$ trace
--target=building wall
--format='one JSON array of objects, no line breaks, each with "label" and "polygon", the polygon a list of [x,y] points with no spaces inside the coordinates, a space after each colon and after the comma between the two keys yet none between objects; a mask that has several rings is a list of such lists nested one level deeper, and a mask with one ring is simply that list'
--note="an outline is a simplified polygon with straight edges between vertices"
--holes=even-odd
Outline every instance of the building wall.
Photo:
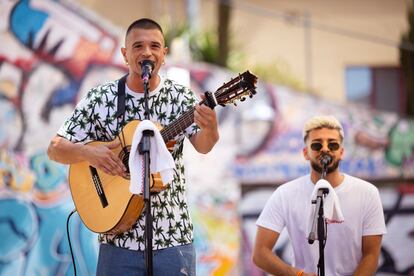
[{"label": "building wall", "polygon": [[[231,34],[237,49],[245,53],[248,68],[256,64],[278,64],[283,69],[295,75],[300,82],[315,93],[332,100],[341,102],[345,101],[345,69],[347,65],[398,66],[398,44],[401,35],[407,28],[406,14],[409,0],[358,0],[340,1],[318,0],[256,0],[232,0],[233,10],[231,22]],[[162,1],[122,1],[122,5],[114,5],[108,0],[101,1],[79,0],[83,4],[92,9],[114,24],[126,28],[131,21],[139,17],[145,16],[161,19],[174,25],[186,19],[186,0]],[[200,23],[202,29],[215,29],[217,25],[217,0],[199,1]],[[305,39],[304,14],[310,17],[310,40]]]},{"label": "building wall", "polygon": [[[264,63],[285,61],[298,78],[306,84],[307,80],[306,66],[309,66],[311,77],[310,84],[313,91],[327,98],[340,101],[344,101],[344,70],[347,65],[398,65],[398,49],[394,46],[398,44],[402,32],[407,29],[406,16],[408,1],[376,0],[360,1],[355,0],[347,1],[307,0],[283,1],[240,1],[234,1],[233,31],[238,41],[247,54],[250,63]],[[304,14],[308,14],[310,21],[310,42],[306,41],[303,19]],[[384,43],[395,42],[393,46],[386,45],[376,42],[374,38],[382,38]],[[311,54],[307,61],[307,53]],[[287,15],[292,15],[286,19]]]}]

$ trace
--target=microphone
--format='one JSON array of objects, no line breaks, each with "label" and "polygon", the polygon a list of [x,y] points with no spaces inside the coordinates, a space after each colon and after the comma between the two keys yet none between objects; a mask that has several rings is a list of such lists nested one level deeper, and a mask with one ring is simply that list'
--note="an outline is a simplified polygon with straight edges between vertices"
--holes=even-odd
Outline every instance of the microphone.
[{"label": "microphone", "polygon": [[327,167],[332,161],[332,157],[331,156],[327,154],[323,154],[320,158],[320,161],[323,167]]},{"label": "microphone", "polygon": [[151,77],[152,70],[154,69],[154,63],[150,60],[142,60],[144,61],[140,62],[141,68],[141,73],[142,71],[141,77],[144,83],[148,83],[148,82]]}]

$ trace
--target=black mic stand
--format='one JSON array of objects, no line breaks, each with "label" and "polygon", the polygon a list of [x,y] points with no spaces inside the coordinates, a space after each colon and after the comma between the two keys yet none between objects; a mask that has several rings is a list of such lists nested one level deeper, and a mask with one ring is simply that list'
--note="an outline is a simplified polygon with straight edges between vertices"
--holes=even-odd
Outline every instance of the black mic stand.
[{"label": "black mic stand", "polygon": [[[152,130],[144,130],[141,140],[139,144],[139,153],[144,156],[144,182],[143,191],[145,207],[144,209],[145,219],[145,259],[147,274],[145,275],[152,276],[153,274],[153,262],[152,237],[153,231],[152,233],[153,224],[151,210],[150,185],[150,180],[151,176],[150,171],[150,137],[155,135]],[[148,79],[144,79],[144,109],[145,107],[144,115],[145,119],[149,121],[148,93],[149,95]]]},{"label": "black mic stand", "polygon": [[[327,235],[326,223],[324,219],[324,214],[323,199],[325,195],[329,193],[329,189],[325,188],[320,188],[317,193],[317,200],[312,200],[312,204],[316,204],[315,212],[314,212],[311,232],[309,234],[308,240],[309,244],[313,244],[315,237],[315,225],[317,229],[319,247],[318,275],[325,276],[324,248],[326,243]],[[328,164],[324,164],[322,170],[321,179],[325,179],[327,171]]]}]

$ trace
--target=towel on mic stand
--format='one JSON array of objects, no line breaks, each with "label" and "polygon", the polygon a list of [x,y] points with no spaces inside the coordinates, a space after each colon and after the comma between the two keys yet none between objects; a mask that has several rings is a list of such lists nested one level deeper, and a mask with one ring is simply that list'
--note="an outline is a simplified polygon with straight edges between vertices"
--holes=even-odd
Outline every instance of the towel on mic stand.
[{"label": "towel on mic stand", "polygon": [[[310,200],[312,202],[317,200],[318,189],[327,188],[329,192],[323,199],[323,205],[325,222],[328,224],[333,223],[342,223],[344,220],[340,205],[339,200],[333,188],[326,179],[320,179],[315,185]],[[315,210],[317,204],[311,204],[309,215],[308,231],[306,232],[309,233],[312,229]]]},{"label": "towel on mic stand", "polygon": [[129,159],[130,181],[130,185],[129,189],[132,194],[143,194],[144,168],[144,156],[139,154],[138,145],[141,141],[143,130],[151,130],[154,132],[154,136],[150,137],[150,172],[152,173],[159,172],[164,184],[170,183],[174,177],[174,171],[175,163],[171,154],[168,150],[158,129],[154,123],[148,120],[140,122],[135,131],[133,137]]}]

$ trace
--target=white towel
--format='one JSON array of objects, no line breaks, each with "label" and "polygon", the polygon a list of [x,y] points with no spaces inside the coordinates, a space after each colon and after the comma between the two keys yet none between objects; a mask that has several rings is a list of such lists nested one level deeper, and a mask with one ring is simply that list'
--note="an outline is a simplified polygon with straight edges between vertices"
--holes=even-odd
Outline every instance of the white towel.
[{"label": "white towel", "polygon": [[[328,188],[329,192],[323,199],[324,217],[327,224],[334,223],[342,223],[344,220],[340,205],[339,200],[333,188],[326,179],[320,179],[315,185],[309,202],[311,206],[309,209],[310,210],[309,215],[309,219],[307,235],[312,230],[312,226],[316,204],[311,204],[312,201],[317,199],[318,190],[322,188]],[[317,237],[317,231],[315,231],[316,239]]]},{"label": "white towel", "polygon": [[160,172],[161,177],[164,184],[170,183],[174,177],[174,171],[175,163],[171,154],[168,150],[158,129],[154,123],[148,120],[140,122],[135,131],[133,137],[129,159],[130,179],[130,185],[129,189],[132,194],[143,194],[144,168],[144,156],[139,154],[138,147],[144,130],[152,130],[155,135],[150,137],[150,172],[153,173]]}]

